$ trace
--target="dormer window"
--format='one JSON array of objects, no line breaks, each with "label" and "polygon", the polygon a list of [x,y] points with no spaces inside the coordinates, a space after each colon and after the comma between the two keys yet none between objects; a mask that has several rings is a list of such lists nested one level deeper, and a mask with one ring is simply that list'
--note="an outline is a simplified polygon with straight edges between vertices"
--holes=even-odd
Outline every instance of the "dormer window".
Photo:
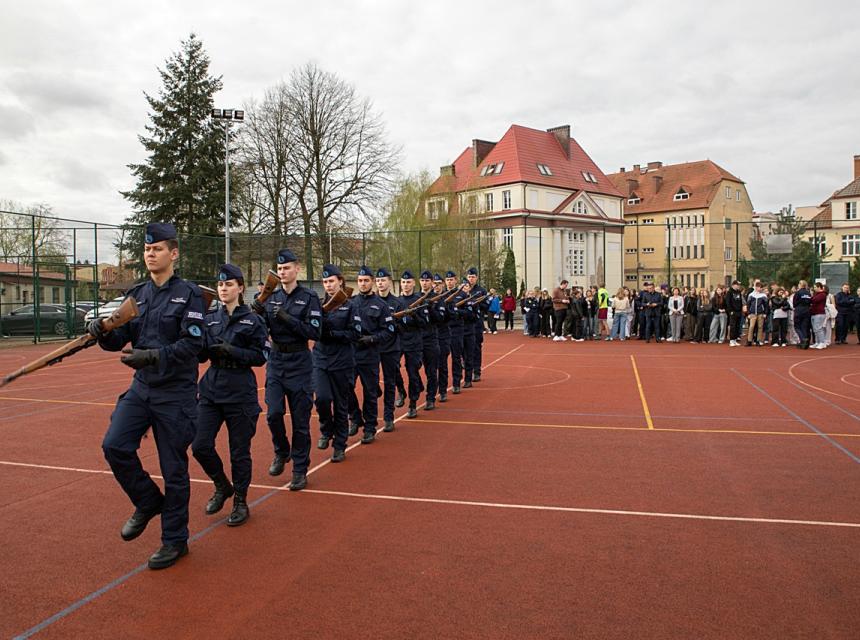
[{"label": "dormer window", "polygon": [[590,182],[595,184],[599,183],[596,177],[593,173],[586,171],[581,171],[581,174],[583,178],[586,182]]},{"label": "dormer window", "polygon": [[628,206],[629,205],[636,205],[641,203],[641,199],[638,195],[634,195],[630,197],[627,201]]},{"label": "dormer window", "polygon": [[541,175],[547,176],[551,176],[553,175],[550,169],[547,165],[538,163],[536,165],[538,170]]},{"label": "dormer window", "polygon": [[504,162],[493,164],[488,164],[483,167],[480,174],[482,176],[496,175],[500,174],[504,166]]},{"label": "dormer window", "polygon": [[690,194],[681,187],[678,192],[674,195],[673,200],[676,201],[689,200]]},{"label": "dormer window", "polygon": [[587,215],[588,211],[586,205],[582,200],[578,200],[572,207],[572,213],[577,214],[583,215]]}]

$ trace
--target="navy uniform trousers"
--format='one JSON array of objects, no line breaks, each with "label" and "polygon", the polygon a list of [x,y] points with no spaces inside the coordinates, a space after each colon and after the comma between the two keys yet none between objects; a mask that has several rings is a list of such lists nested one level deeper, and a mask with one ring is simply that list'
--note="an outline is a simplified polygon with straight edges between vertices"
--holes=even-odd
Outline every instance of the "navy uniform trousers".
[{"label": "navy uniform trousers", "polygon": [[[265,401],[267,405],[267,423],[271,432],[275,454],[287,459],[292,459],[294,473],[306,473],[309,465],[310,457],[310,416],[313,403],[313,369],[309,350],[296,353],[282,353],[274,351],[270,353],[266,371]],[[284,416],[288,405],[292,426],[292,448],[286,433]]]},{"label": "navy uniform trousers", "polygon": [[401,350],[380,353],[380,358],[383,377],[383,419],[386,421],[394,421],[395,397],[395,389],[400,390],[405,398],[402,377],[400,371]]},{"label": "navy uniform trousers", "polygon": [[[136,383],[127,392],[120,396],[102,444],[104,455],[116,479],[137,509],[148,513],[162,509],[162,544],[184,544],[189,536],[187,527],[190,490],[187,449],[195,437],[197,421],[197,386],[193,385],[179,389],[151,388]],[[165,486],[164,494],[143,467],[137,452],[144,435],[151,425]]]},{"label": "navy uniform trousers", "polygon": [[333,449],[342,451],[346,449],[348,437],[348,409],[350,392],[353,388],[354,372],[349,368],[330,371],[324,369],[314,368],[314,382],[316,393],[315,404],[320,422],[321,435],[327,438],[333,439]]},{"label": "navy uniform trousers", "polygon": [[438,365],[440,357],[440,351],[439,344],[435,328],[431,327],[429,335],[423,336],[422,351],[422,362],[425,370],[427,399],[435,402],[438,386]]},{"label": "navy uniform trousers", "polygon": [[451,341],[450,332],[448,330],[439,333],[439,354],[437,370],[438,373],[437,380],[438,389],[440,393],[447,393],[449,372],[448,363],[448,359],[451,353]]},{"label": "navy uniform trousers", "polygon": [[[480,375],[482,364],[482,353],[484,338],[484,327],[483,320],[479,317],[476,321],[474,327],[474,344],[473,367],[473,372]],[[476,313],[480,314],[480,310],[476,310]]]},{"label": "navy uniform trousers", "polygon": [[449,325],[450,329],[450,343],[451,363],[452,385],[459,387],[463,379],[463,374],[464,336],[462,325]]},{"label": "navy uniform trousers", "polygon": [[463,356],[465,373],[464,376],[465,381],[471,382],[474,370],[474,360],[477,347],[475,338],[474,321],[466,321],[464,328],[463,339]]},{"label": "navy uniform trousers", "polygon": [[240,404],[233,402],[217,403],[201,396],[198,406],[198,422],[197,433],[192,444],[192,452],[206,474],[212,477],[223,473],[223,463],[215,448],[215,441],[223,422],[227,423],[231,468],[231,476],[235,491],[246,495],[252,478],[251,441],[256,432],[257,422],[261,409],[257,402]]},{"label": "navy uniform trousers", "polygon": [[[354,375],[352,377],[352,383],[347,391],[349,400],[349,412],[355,422],[363,427],[363,432],[375,434],[378,426],[378,406],[380,361],[379,354],[376,348],[372,348],[356,352]],[[354,391],[355,384],[359,379],[361,383],[363,396],[361,405],[359,408],[357,396]]]}]

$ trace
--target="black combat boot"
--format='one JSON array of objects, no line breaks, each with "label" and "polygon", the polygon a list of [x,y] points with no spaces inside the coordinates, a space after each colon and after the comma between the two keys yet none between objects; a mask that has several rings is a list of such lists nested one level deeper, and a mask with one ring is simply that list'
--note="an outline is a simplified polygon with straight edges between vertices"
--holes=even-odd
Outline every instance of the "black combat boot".
[{"label": "black combat boot", "polygon": [[209,500],[205,508],[206,515],[212,515],[218,512],[222,509],[225,502],[228,498],[234,495],[234,489],[231,483],[223,471],[220,473],[211,477],[215,485],[215,490],[212,496]]},{"label": "black combat boot", "polygon": [[233,527],[242,525],[246,522],[250,515],[249,509],[246,500],[246,494],[242,492],[236,492],[234,497],[233,508],[226,522],[227,526]]}]

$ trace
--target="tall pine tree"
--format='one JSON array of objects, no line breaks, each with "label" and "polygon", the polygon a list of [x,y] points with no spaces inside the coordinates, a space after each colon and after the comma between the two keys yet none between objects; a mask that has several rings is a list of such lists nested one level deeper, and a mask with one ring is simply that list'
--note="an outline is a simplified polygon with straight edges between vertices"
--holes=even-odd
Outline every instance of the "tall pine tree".
[{"label": "tall pine tree", "polygon": [[137,182],[135,189],[121,193],[133,205],[134,213],[128,218],[121,249],[128,257],[141,255],[143,236],[142,225],[152,221],[173,222],[180,234],[180,269],[184,277],[199,280],[211,279],[223,257],[223,241],[220,237],[224,223],[224,125],[213,121],[210,117],[214,96],[222,87],[221,77],[210,76],[210,61],[201,42],[194,33],[181,43],[180,50],[167,59],[164,69],[158,69],[163,84],[156,97],[145,93],[150,110],[147,135],[138,136],[148,155],[144,163],[128,165]]}]

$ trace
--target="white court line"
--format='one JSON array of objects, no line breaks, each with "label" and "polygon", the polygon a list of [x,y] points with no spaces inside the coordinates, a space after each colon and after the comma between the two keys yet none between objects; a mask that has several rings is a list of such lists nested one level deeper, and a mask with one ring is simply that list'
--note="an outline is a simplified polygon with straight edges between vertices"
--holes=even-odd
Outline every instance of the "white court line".
[{"label": "white court line", "polygon": [[[376,500],[475,507],[499,509],[606,515],[710,521],[792,525],[860,529],[860,523],[845,522],[716,515],[589,508],[523,504],[444,499],[337,491],[305,488],[302,493]],[[112,475],[111,471],[0,461],[0,465],[14,466],[85,473],[101,475]],[[250,487],[262,490],[288,491],[288,485],[275,486],[251,483]],[[211,480],[192,478],[190,482],[211,484]],[[151,477],[161,479],[161,476],[154,475]]]}]

